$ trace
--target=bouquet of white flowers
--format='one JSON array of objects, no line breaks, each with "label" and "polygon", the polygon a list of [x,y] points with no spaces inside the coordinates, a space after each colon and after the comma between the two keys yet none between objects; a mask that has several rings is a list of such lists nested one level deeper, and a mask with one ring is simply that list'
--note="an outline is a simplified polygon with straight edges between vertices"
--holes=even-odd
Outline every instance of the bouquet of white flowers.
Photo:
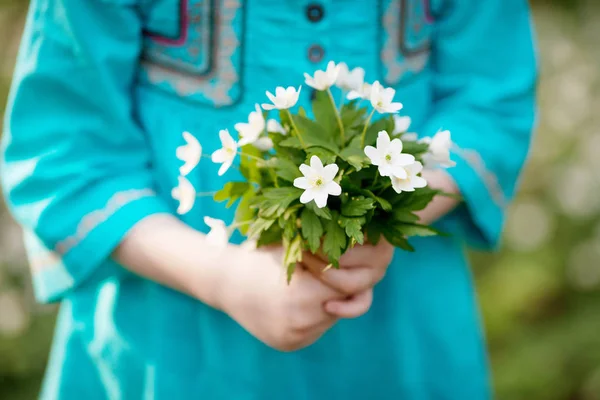
[{"label": "bouquet of white flowers", "polygon": [[[213,196],[215,201],[227,201],[227,208],[237,203],[234,223],[229,227],[222,221],[205,216],[205,222],[212,228],[209,237],[216,244],[226,243],[235,228],[258,247],[281,242],[285,250],[284,262],[289,280],[304,251],[318,252],[329,260],[331,266],[337,267],[341,255],[354,245],[369,242],[375,244],[383,237],[393,245],[405,250],[414,251],[407,238],[411,236],[426,236],[439,234],[433,227],[420,224],[416,212],[425,208],[440,191],[430,189],[421,174],[424,167],[453,166],[450,156],[451,139],[449,131],[440,131],[434,137],[417,140],[416,135],[407,133],[411,118],[394,116],[403,106],[393,100],[396,90],[384,87],[377,81],[372,84],[364,83],[364,71],[361,67],[350,71],[346,65],[330,62],[325,71],[319,70],[312,76],[305,74],[305,83],[317,91],[312,104],[312,120],[301,107],[296,114],[290,110],[296,105],[301,89],[277,87],[274,94],[266,93],[271,103],[256,106],[246,122],[235,124],[240,140],[235,141],[227,129],[219,131],[222,147],[212,154],[211,161],[222,164],[217,174],[223,175],[239,157],[239,168],[245,180],[229,182]],[[183,133],[187,144],[177,149],[177,157],[185,163],[180,169],[179,186],[173,190],[173,195],[180,203],[178,211],[181,215],[190,211],[197,195],[192,184],[184,177],[198,164],[202,152],[200,143],[189,133]],[[337,107],[330,89],[335,84],[348,101]],[[280,122],[267,118],[267,112],[278,109]],[[378,119],[373,118],[376,113],[386,115]]]}]

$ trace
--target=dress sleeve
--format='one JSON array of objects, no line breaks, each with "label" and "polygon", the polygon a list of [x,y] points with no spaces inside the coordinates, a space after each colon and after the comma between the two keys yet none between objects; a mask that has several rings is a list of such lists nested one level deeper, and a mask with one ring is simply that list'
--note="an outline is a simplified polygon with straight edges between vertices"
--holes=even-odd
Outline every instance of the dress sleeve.
[{"label": "dress sleeve", "polygon": [[529,9],[525,0],[441,0],[433,10],[436,27],[432,44],[432,66],[434,73],[432,85],[434,100],[433,114],[426,124],[425,133],[431,135],[440,129],[450,129],[454,143],[456,166],[447,170],[456,182],[465,201],[455,212],[460,229],[470,244],[488,249],[497,247],[501,235],[507,207],[514,195],[519,175],[528,153],[535,119],[535,91],[537,80],[537,65]]},{"label": "dress sleeve", "polygon": [[141,44],[141,21],[134,0],[32,0],[18,59],[4,125],[2,177],[4,191],[10,211],[24,229],[37,297],[41,302],[59,300],[66,292],[83,283],[104,263],[129,230],[139,221],[152,214],[169,212],[167,205],[157,197],[149,147],[144,132],[136,121],[132,104],[133,87]]}]

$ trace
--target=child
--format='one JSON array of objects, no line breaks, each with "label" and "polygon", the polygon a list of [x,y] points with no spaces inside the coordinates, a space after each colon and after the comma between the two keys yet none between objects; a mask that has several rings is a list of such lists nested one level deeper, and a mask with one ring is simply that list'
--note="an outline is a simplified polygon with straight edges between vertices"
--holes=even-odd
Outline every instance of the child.
[{"label": "child", "polygon": [[[41,397],[45,399],[398,399],[485,399],[491,396],[485,347],[463,243],[468,242],[491,248],[498,243],[506,210],[527,152],[534,118],[535,62],[526,0],[380,0],[376,1],[196,0],[32,0],[6,116],[4,140],[3,188],[13,213],[23,226],[38,299],[43,302],[61,302],[52,352]],[[343,258],[341,268],[319,275],[308,272],[325,266],[320,260],[308,256],[288,288],[281,272],[281,249],[253,250],[233,244],[217,252],[205,242],[203,216],[232,220],[232,211],[209,198],[199,197],[193,211],[178,219],[171,191],[176,186],[180,162],[175,155],[184,131],[193,132],[208,154],[219,147],[218,131],[241,121],[275,86],[302,85],[302,73],[324,68],[330,59],[365,68],[368,81],[378,80],[397,90],[396,100],[403,102],[417,132],[431,136],[440,128],[449,129],[462,154],[448,173],[428,172],[429,185],[462,194],[466,202],[456,207],[452,201],[438,199],[420,215],[425,222],[435,222],[452,236],[414,240],[416,253],[396,252],[386,243],[358,247]],[[237,176],[235,170],[217,179],[218,165],[204,159],[188,177],[199,191],[212,192]],[[312,94],[305,86],[299,104],[308,105]]]}]

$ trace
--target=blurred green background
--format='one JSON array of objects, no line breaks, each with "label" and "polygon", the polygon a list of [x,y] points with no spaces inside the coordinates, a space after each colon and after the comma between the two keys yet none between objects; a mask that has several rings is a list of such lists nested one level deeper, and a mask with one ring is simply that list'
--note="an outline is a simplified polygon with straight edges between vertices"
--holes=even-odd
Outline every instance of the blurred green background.
[{"label": "blurred green background", "polygon": [[[542,73],[539,89],[540,115],[539,128],[517,200],[512,208],[502,251],[496,254],[473,254],[474,266],[492,359],[497,399],[600,400],[600,111],[600,2],[593,0],[532,0],[538,35]],[[0,204],[0,399],[32,399],[36,397],[51,341],[55,307],[36,305],[32,299],[30,282],[23,254],[20,233]],[[3,110],[26,9],[27,0],[0,0],[0,110]]]}]

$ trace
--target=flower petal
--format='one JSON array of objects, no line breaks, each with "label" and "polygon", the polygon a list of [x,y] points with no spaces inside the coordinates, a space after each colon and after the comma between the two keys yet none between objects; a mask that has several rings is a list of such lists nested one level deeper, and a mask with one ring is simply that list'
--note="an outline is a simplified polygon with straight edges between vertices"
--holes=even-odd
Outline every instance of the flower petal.
[{"label": "flower petal", "polygon": [[375,147],[371,146],[366,146],[364,150],[365,155],[370,159],[372,164],[375,165],[380,165],[380,164],[382,160],[381,154]]},{"label": "flower petal", "polygon": [[377,150],[381,152],[385,152],[388,148],[390,145],[390,138],[387,132],[383,130],[378,133],[377,143],[376,141]]},{"label": "flower petal", "polygon": [[427,186],[427,182],[425,178],[417,176],[413,178],[412,179],[412,186],[415,188],[422,188]]},{"label": "flower petal", "polygon": [[325,188],[328,194],[331,195],[337,196],[341,195],[342,190],[340,185],[338,183],[331,181],[333,182],[328,183]]},{"label": "flower petal", "polygon": [[308,203],[314,199],[314,192],[312,189],[308,189],[304,191],[300,198],[300,202],[303,204],[307,204]]},{"label": "flower petal", "polygon": [[319,173],[323,170],[323,166],[322,162],[318,156],[314,155],[313,155],[310,160],[310,166],[313,171],[317,173]]},{"label": "flower petal", "polygon": [[403,148],[403,144],[401,140],[402,139],[396,138],[390,142],[389,148],[392,153],[397,154],[401,153]]},{"label": "flower petal", "polygon": [[322,208],[326,206],[327,205],[328,193],[324,190],[320,190],[314,194],[314,200],[318,208]]},{"label": "flower petal", "polygon": [[221,176],[229,169],[232,164],[233,163],[229,161],[225,161],[221,166],[218,172],[218,175]]},{"label": "flower petal", "polygon": [[415,175],[419,173],[423,170],[423,166],[420,162],[416,161],[415,162],[409,165],[405,166],[405,168],[411,175]]},{"label": "flower petal", "polygon": [[393,168],[390,176],[400,179],[404,179],[408,178],[408,172],[402,167],[397,167]]},{"label": "flower petal", "polygon": [[296,178],[293,183],[293,186],[300,189],[308,189],[310,186],[308,179],[305,177],[298,177],[300,178]]},{"label": "flower petal", "polygon": [[268,111],[272,110],[276,108],[275,105],[266,103],[263,103],[262,106],[263,109],[267,111]]},{"label": "flower petal", "polygon": [[221,148],[212,153],[211,158],[211,160],[215,163],[224,163],[227,158],[227,156],[225,150],[222,148]]},{"label": "flower petal", "polygon": [[332,181],[335,177],[339,170],[339,169],[338,165],[334,164],[329,164],[323,168],[323,178],[327,181]]},{"label": "flower petal", "polygon": [[413,164],[415,162],[415,158],[413,155],[407,154],[400,154],[396,156],[396,162],[398,165],[405,166]]}]

